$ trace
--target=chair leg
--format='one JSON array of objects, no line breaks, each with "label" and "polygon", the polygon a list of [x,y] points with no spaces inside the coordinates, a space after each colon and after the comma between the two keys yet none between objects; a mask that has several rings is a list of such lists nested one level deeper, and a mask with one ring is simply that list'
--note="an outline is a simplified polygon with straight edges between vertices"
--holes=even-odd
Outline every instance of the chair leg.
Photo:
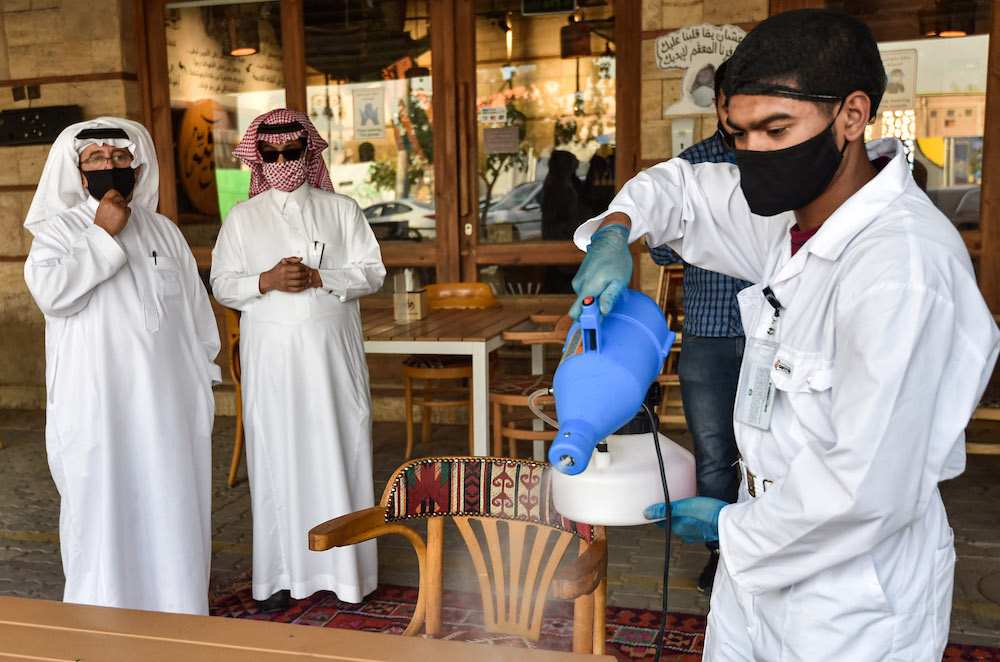
[{"label": "chair leg", "polygon": [[492,406],[492,429],[493,437],[492,450],[493,456],[498,457],[502,456],[503,449],[502,420],[502,405],[495,403]]},{"label": "chair leg", "polygon": [[[429,440],[431,421],[431,408],[426,406],[422,408],[422,442],[426,444]],[[428,379],[424,381],[424,401],[431,401],[431,392],[433,385],[433,380]]]},{"label": "chair leg", "polygon": [[606,647],[606,613],[607,591],[607,577],[604,577],[594,592],[594,623],[593,628],[594,632],[592,653],[596,655],[604,655]]},{"label": "chair leg", "polygon": [[594,592],[576,598],[574,602],[574,621],[573,630],[572,653],[592,653],[594,634],[594,596]]},{"label": "chair leg", "polygon": [[405,456],[407,460],[411,459],[413,450],[413,405],[412,382],[409,376],[404,376],[404,402],[406,425],[406,447]]},{"label": "chair leg", "polygon": [[468,417],[469,456],[475,456],[474,443],[474,427],[473,404],[473,390],[472,379],[468,379],[469,394]]},{"label": "chair leg", "polygon": [[236,393],[236,430],[233,454],[231,464],[229,475],[227,481],[229,487],[234,487],[236,476],[240,462],[243,447],[244,435],[244,431],[242,415],[242,403],[241,390],[237,386]]}]

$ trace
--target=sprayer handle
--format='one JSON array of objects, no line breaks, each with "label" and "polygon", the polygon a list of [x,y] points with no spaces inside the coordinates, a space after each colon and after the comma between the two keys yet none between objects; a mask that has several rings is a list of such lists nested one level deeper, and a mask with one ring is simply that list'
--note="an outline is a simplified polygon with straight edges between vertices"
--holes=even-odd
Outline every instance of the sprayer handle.
[{"label": "sprayer handle", "polygon": [[579,318],[579,324],[582,331],[582,343],[584,352],[598,351],[601,345],[600,338],[601,314],[598,301],[595,297],[589,296],[583,299],[582,311]]}]

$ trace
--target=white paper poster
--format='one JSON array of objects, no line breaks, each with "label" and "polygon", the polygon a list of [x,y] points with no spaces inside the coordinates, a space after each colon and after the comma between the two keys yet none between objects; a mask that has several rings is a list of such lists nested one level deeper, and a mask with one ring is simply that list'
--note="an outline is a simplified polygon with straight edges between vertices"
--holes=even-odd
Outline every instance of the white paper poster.
[{"label": "white paper poster", "polygon": [[655,44],[657,66],[662,70],[684,70],[680,99],[664,111],[664,116],[714,113],[713,105],[715,73],[719,65],[731,56],[736,47],[747,33],[737,26],[729,25],[717,26],[709,24],[700,24],[679,29],[656,39]]},{"label": "white paper poster", "polygon": [[916,109],[917,69],[917,50],[901,50],[899,51],[883,51],[881,55],[887,78],[887,84],[884,95],[879,108],[879,112],[912,109]]},{"label": "white paper poster", "polygon": [[375,88],[359,89],[353,90],[354,120],[354,134],[356,140],[379,140],[384,139],[386,134],[385,117],[384,90],[380,87]]}]

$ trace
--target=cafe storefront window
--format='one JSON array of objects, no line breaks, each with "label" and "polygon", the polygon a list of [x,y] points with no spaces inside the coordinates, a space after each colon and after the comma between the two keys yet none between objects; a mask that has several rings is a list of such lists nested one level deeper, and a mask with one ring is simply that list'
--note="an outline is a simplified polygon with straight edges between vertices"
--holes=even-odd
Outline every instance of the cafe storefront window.
[{"label": "cafe storefront window", "polygon": [[228,210],[239,201],[247,199],[250,181],[250,170],[231,154],[241,136],[255,117],[268,110],[285,105],[280,16],[280,2],[274,1],[193,6],[189,3],[167,4],[164,10],[167,70],[174,147],[178,225],[192,247],[212,247]]},{"label": "cafe storefront window", "polygon": [[[988,0],[944,1],[927,0],[916,9],[887,0],[865,3],[864,12],[853,12],[870,26],[878,42],[887,76],[887,88],[875,120],[868,130],[866,138],[897,137],[904,143],[914,178],[931,200],[965,237],[975,260],[977,241],[973,237],[979,233],[987,94],[990,4]],[[827,2],[829,8],[851,10],[842,2]]]},{"label": "cafe storefront window", "polygon": [[[476,21],[476,102],[478,126],[479,243],[484,245],[535,242],[570,242],[575,228],[586,219],[607,209],[615,189],[616,109],[616,65],[613,3],[595,6],[556,13],[524,13],[522,3],[479,3]],[[498,291],[511,294],[570,293],[575,265],[482,265],[479,278],[491,282]]]}]

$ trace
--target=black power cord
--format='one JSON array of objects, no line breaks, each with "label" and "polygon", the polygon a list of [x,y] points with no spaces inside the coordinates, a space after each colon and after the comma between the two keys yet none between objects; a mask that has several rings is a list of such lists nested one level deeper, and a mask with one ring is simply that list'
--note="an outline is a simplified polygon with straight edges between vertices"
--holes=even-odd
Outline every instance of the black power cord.
[{"label": "black power cord", "polygon": [[671,540],[671,513],[669,493],[664,464],[658,438],[658,420],[648,405],[644,402],[642,406],[649,419],[652,431],[654,447],[656,452],[661,478],[666,512],[665,529],[666,535],[663,578],[662,615],[654,662],[660,662],[664,645],[666,624],[668,616],[668,593]]}]

